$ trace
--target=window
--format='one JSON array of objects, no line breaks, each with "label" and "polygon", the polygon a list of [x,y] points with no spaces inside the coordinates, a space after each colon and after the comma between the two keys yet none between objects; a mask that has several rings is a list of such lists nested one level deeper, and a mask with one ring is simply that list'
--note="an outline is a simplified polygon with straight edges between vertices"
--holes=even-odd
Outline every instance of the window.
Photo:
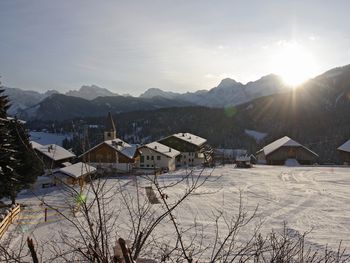
[{"label": "window", "polygon": [[141,163],[144,163],[144,157],[145,156],[141,155],[140,160]]},{"label": "window", "polygon": [[140,167],[144,167],[144,164],[141,164]]},{"label": "window", "polygon": [[161,160],[161,156],[157,156],[157,160]]},{"label": "window", "polygon": [[147,163],[147,167],[149,167],[149,165]]},{"label": "window", "polygon": [[149,156],[146,156],[146,159],[149,160]]},{"label": "window", "polygon": [[154,160],[154,156],[151,156],[151,160]]}]

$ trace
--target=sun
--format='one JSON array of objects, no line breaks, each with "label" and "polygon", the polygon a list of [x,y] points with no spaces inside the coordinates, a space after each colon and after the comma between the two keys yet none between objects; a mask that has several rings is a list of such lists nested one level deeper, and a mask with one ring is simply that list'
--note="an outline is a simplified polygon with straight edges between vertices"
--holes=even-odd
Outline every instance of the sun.
[{"label": "sun", "polygon": [[272,65],[276,74],[282,77],[283,81],[290,87],[295,87],[301,84],[307,80],[312,77],[315,67],[315,61],[311,53],[305,48],[301,45],[295,42],[282,42],[279,46],[276,52],[272,57]]}]

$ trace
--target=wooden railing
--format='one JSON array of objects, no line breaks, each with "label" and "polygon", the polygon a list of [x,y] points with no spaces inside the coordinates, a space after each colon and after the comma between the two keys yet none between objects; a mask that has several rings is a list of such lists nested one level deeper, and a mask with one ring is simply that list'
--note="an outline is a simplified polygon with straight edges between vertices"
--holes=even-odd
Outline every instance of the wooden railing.
[{"label": "wooden railing", "polygon": [[2,237],[9,227],[17,217],[20,212],[20,205],[18,204],[13,208],[11,210],[0,223],[0,238]]}]

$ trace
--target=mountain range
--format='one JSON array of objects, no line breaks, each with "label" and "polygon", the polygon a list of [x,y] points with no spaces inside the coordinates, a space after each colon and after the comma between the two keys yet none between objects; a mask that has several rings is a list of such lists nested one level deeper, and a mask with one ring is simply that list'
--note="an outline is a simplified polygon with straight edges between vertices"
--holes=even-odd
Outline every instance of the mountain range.
[{"label": "mountain range", "polygon": [[178,106],[178,107],[187,106],[225,107],[238,105],[260,97],[287,91],[286,87],[278,76],[270,74],[256,81],[245,84],[240,83],[228,78],[222,80],[218,86],[208,90],[201,90],[194,92],[181,93],[169,92],[153,88],[149,89],[138,97],[134,97],[126,95],[122,96],[95,85],[87,86],[83,86],[78,90],[71,90],[63,94],[53,90],[42,93],[12,88],[5,88],[5,92],[9,97],[12,105],[8,113],[26,119],[67,119],[79,116],[90,116],[103,115],[107,111],[111,111],[115,113],[120,112],[136,110],[153,110],[159,108]]},{"label": "mountain range", "polygon": [[[222,80],[217,87],[207,90],[201,90],[194,92],[181,93],[169,92],[153,88],[146,91],[138,97],[126,96],[122,96],[94,85],[90,86],[83,86],[78,90],[72,90],[62,95],[56,91],[49,91],[42,93],[17,89],[6,88],[6,92],[11,100],[12,106],[9,113],[14,114],[21,118],[28,120],[40,119],[43,120],[61,120],[70,119],[78,117],[97,116],[103,116],[109,111],[113,113],[117,113],[142,110],[156,110],[162,108],[177,107],[200,106],[219,108],[249,104],[249,102],[262,101],[266,98],[284,96],[292,91],[300,94],[312,90],[316,93],[310,99],[311,106],[317,100],[323,99],[322,104],[325,107],[330,107],[331,102],[327,102],[332,94],[340,88],[334,84],[350,74],[350,65],[330,70],[319,76],[306,82],[295,90],[286,86],[278,76],[271,74],[263,77],[258,80],[244,84],[240,83],[228,78]],[[340,102],[347,93],[343,89],[337,93],[336,102]],[[349,85],[350,81],[344,84]],[[263,108],[267,108],[266,104]]]}]

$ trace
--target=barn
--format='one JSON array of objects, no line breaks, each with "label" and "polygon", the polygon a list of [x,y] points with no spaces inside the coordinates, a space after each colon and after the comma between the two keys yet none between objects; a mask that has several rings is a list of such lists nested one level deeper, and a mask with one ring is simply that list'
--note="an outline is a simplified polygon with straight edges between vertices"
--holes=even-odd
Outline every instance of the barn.
[{"label": "barn", "polygon": [[339,147],[337,149],[344,163],[344,164],[349,165],[350,163],[350,140],[347,141]]},{"label": "barn", "polygon": [[257,156],[258,163],[263,163],[271,165],[282,165],[290,163],[291,164],[311,164],[315,162],[318,157],[316,153],[299,143],[292,139],[287,136],[279,139],[267,145],[256,153],[256,158]]}]

